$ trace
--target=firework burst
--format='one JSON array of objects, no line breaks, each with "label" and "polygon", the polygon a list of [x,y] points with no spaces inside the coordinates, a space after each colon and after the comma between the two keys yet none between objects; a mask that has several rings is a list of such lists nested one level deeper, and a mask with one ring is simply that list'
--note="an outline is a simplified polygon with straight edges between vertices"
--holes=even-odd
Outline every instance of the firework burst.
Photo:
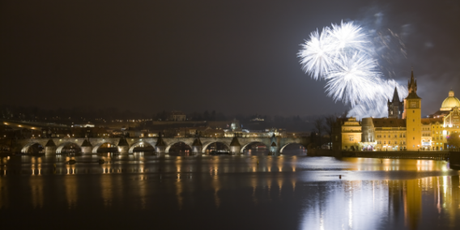
[{"label": "firework burst", "polygon": [[326,84],[325,89],[328,96],[332,97],[335,102],[340,101],[351,106],[350,115],[356,116],[360,118],[367,116],[381,117],[386,115],[386,100],[392,98],[394,87],[397,87],[400,93],[407,93],[407,89],[397,83],[393,80],[385,80],[379,68],[378,60],[374,57],[377,53],[369,36],[364,32],[362,28],[351,22],[345,23],[343,22],[339,25],[332,24],[332,26],[323,28],[321,33],[317,30],[310,34],[310,38],[302,45],[302,49],[297,53],[303,70],[315,80],[325,80]]}]

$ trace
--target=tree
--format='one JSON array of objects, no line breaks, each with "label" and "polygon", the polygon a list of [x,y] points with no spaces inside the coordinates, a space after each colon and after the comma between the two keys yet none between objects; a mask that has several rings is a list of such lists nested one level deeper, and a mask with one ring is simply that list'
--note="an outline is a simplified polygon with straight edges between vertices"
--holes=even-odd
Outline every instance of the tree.
[{"label": "tree", "polygon": [[451,134],[447,139],[447,142],[449,146],[452,149],[456,149],[454,150],[459,151],[460,147],[460,134],[456,133],[455,134]]},{"label": "tree", "polygon": [[317,134],[318,138],[318,145],[321,146],[322,144],[322,133],[323,133],[325,129],[324,122],[324,118],[317,118],[314,122],[314,130]]},{"label": "tree", "polygon": [[[329,137],[329,142],[327,142],[331,145],[332,141],[332,134],[334,125],[337,119],[338,118],[334,115],[329,115],[325,117],[325,131]],[[331,149],[332,146],[330,146]]]}]

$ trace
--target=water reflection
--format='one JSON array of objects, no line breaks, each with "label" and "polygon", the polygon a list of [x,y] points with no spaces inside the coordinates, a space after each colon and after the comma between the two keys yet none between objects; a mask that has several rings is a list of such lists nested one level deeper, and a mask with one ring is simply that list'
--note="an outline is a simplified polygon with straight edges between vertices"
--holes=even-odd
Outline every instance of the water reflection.
[{"label": "water reflection", "polygon": [[[459,176],[444,176],[440,177],[432,177],[410,180],[358,181],[347,181],[337,186],[319,186],[318,190],[324,189],[326,191],[314,193],[306,202],[302,224],[302,229],[361,229],[392,228],[425,229],[434,229],[438,226],[453,227],[459,224],[458,220],[460,207]],[[425,218],[441,221],[443,223],[429,222]]]},{"label": "water reflection", "polygon": [[[89,209],[99,212],[115,209],[129,213],[138,210],[160,210],[158,218],[168,218],[187,214],[197,224],[207,221],[211,223],[221,221],[217,216],[232,216],[244,219],[249,212],[266,216],[267,229],[282,227],[298,229],[380,229],[391,228],[427,229],[442,226],[448,229],[460,225],[460,199],[458,171],[450,170],[448,163],[443,161],[351,158],[336,159],[332,158],[289,156],[246,156],[172,157],[160,159],[150,155],[116,156],[106,156],[86,157],[23,157],[1,158],[0,195],[0,211],[12,212],[25,209],[40,210],[36,215],[45,215],[56,207],[61,207],[82,213]],[[248,227],[259,228],[260,221],[248,220]],[[172,228],[187,227],[174,222]],[[202,219],[210,215],[214,216],[216,220]],[[76,164],[70,164],[70,160],[76,160]],[[98,162],[102,157],[104,164]]]}]

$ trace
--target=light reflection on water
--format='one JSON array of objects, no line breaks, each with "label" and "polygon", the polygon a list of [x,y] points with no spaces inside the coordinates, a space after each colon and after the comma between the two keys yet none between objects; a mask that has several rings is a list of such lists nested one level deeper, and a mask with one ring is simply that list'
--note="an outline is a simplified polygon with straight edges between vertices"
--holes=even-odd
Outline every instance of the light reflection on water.
[{"label": "light reflection on water", "polygon": [[[265,229],[276,229],[281,227],[300,229],[428,229],[441,226],[447,229],[455,229],[460,223],[459,171],[450,170],[446,161],[355,158],[338,159],[325,157],[280,156],[242,156],[174,157],[160,159],[147,154],[137,154],[133,156],[55,157],[39,157],[21,156],[0,159],[0,213],[13,213],[28,210],[37,210],[36,216],[45,215],[52,210],[70,210],[81,214],[92,208],[95,212],[103,210],[122,209],[129,218],[131,212],[142,210],[156,212],[158,220],[186,215],[194,219],[190,224],[202,224],[203,219],[210,223],[224,221],[230,212],[232,217],[241,218],[254,214],[267,216]],[[260,222],[255,219],[246,219],[247,226],[240,229],[260,228]],[[183,222],[173,222],[173,228],[187,227]],[[207,220],[206,215],[214,215],[214,220]],[[75,160],[77,164],[67,164],[71,160]],[[98,159],[104,159],[104,164],[99,164]]]}]

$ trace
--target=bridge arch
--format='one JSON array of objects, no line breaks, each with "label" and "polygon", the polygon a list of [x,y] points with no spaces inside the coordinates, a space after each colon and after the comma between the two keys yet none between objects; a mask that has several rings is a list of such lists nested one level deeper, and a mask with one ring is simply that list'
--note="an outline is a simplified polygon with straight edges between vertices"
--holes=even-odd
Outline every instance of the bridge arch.
[{"label": "bridge arch", "polygon": [[92,152],[93,154],[97,154],[100,147],[105,144],[110,144],[112,146],[117,146],[117,144],[113,142],[107,141],[103,142],[101,142],[97,144],[93,147]]},{"label": "bridge arch", "polygon": [[303,144],[295,142],[289,142],[291,143],[284,144],[280,149],[280,153],[284,153],[283,152],[286,148],[286,147],[290,146],[295,145],[303,147],[304,150],[306,151],[307,148]]},{"label": "bridge arch", "polygon": [[202,152],[202,153],[206,153],[206,150],[208,150],[208,147],[212,144],[216,143],[217,144],[221,144],[226,147],[227,150],[230,151],[230,145],[224,142],[218,141],[213,141],[208,143],[207,143],[203,145]]},{"label": "bridge arch", "polygon": [[143,147],[148,146],[152,147],[153,151],[154,149],[154,144],[150,143],[146,141],[141,141],[137,142],[131,145],[128,151],[128,153],[134,153],[134,149],[137,147]]},{"label": "bridge arch", "polygon": [[172,143],[167,145],[166,150],[165,148],[165,153],[169,153],[171,148],[172,147],[177,144],[183,144],[191,151],[192,148],[191,145],[186,143],[182,141],[176,141]]},{"label": "bridge arch", "polygon": [[44,146],[38,142],[31,142],[29,143],[28,143],[24,146],[22,147],[21,152],[22,153],[27,154],[34,149],[35,146],[39,148],[40,150],[40,148],[44,148]]},{"label": "bridge arch", "polygon": [[266,143],[259,141],[254,141],[252,142],[246,143],[246,144],[242,146],[241,151],[241,153],[245,153],[243,152],[249,148],[249,146],[250,146],[254,144],[261,144],[265,146],[267,152],[269,152],[269,147]]},{"label": "bridge arch", "polygon": [[74,142],[63,142],[65,143],[61,143],[56,149],[56,153],[59,154],[63,151],[66,146],[76,146],[79,150],[80,148],[80,151],[76,150],[76,152],[80,152],[81,150],[81,146]]}]

